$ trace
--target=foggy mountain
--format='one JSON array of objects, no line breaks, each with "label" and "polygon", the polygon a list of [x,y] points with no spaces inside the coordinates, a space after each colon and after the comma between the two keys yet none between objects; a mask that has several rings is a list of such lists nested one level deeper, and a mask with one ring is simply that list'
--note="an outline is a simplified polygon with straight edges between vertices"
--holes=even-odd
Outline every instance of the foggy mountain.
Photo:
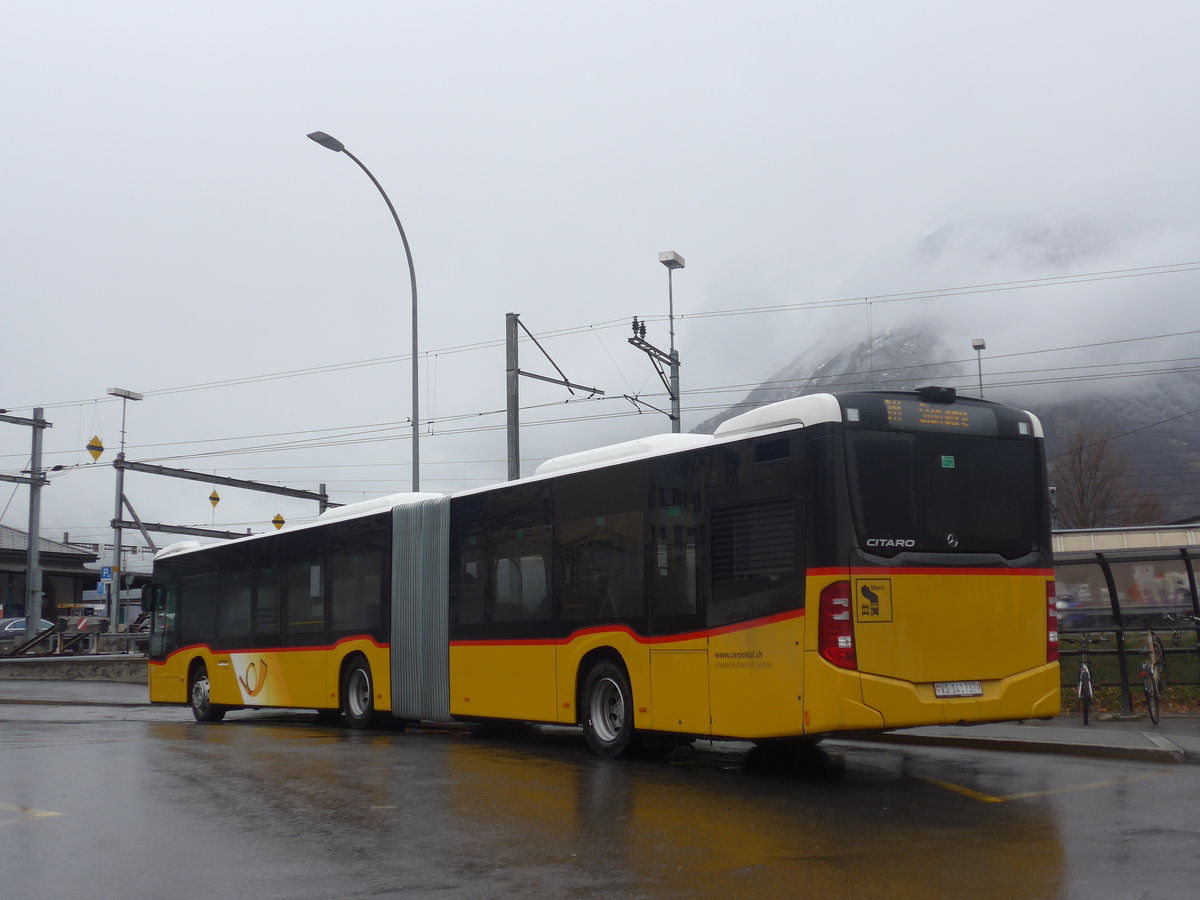
[{"label": "foggy mountain", "polygon": [[[989,387],[985,371],[984,398],[1005,402],[1034,412],[1045,426],[1048,459],[1062,452],[1069,433],[1078,424],[1098,434],[1113,434],[1112,449],[1130,463],[1130,483],[1136,490],[1158,498],[1164,511],[1163,524],[1200,517],[1200,455],[1197,451],[1200,414],[1200,374],[1189,372],[1071,384],[1069,390],[1056,383]],[[741,401],[703,422],[694,431],[709,434],[724,421],[755,406],[810,393],[865,390],[909,390],[926,385],[950,386],[967,396],[979,395],[976,367],[959,359],[933,327],[921,324],[886,332],[870,340],[836,346],[829,340],[805,352],[746,394]]]},{"label": "foggy mountain", "polygon": [[813,393],[864,390],[908,390],[918,386],[933,384],[965,388],[975,374],[962,364],[936,361],[955,358],[938,334],[920,325],[901,330],[893,330],[873,339],[839,347],[823,344],[804,353],[748,393],[742,401],[706,420],[694,429],[696,433],[712,433],[722,422],[751,408],[789,398]]}]

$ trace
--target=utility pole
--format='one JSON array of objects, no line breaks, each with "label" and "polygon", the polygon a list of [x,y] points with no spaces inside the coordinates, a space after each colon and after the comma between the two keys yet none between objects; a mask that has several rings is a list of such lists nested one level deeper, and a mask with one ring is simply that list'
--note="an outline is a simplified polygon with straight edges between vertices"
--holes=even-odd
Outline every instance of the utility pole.
[{"label": "utility pole", "polygon": [[[506,348],[507,440],[508,480],[520,479],[519,430],[519,375],[566,387],[572,395],[578,390],[588,392],[589,397],[598,395],[603,396],[605,392],[597,388],[576,384],[567,380],[563,372],[529,330],[520,321],[519,314],[506,313]],[[558,379],[523,371],[519,368],[518,355],[518,326],[526,333],[559,374]]]},{"label": "utility pole", "polygon": [[[668,354],[646,341],[646,323],[635,316],[632,323],[633,336],[627,340],[630,344],[646,353],[671,399],[671,408],[670,412],[658,408],[636,397],[625,396],[636,405],[644,406],[666,415],[672,420],[672,433],[679,433],[679,410],[677,393],[672,383],[678,385],[678,353]],[[664,366],[669,367],[665,372]]]},{"label": "utility pole", "polygon": [[673,250],[659,253],[659,260],[668,270],[669,300],[669,357],[672,433],[681,432],[681,418],[679,372],[679,356],[675,346],[675,338],[673,304],[673,270],[685,268],[685,259]]},{"label": "utility pole", "polygon": [[27,590],[25,638],[31,638],[39,629],[42,613],[42,576],[40,568],[40,489],[47,481],[42,468],[43,431],[46,426],[43,420],[44,408],[35,408],[33,417],[35,422],[33,429],[30,474],[30,502],[26,584]]},{"label": "utility pole", "polygon": [[644,321],[639,322],[636,316],[633,320],[633,337],[627,340],[630,344],[646,353],[665,387],[671,402],[669,414],[635,397],[625,396],[633,403],[667,414],[672,424],[672,433],[681,433],[680,368],[679,355],[675,345],[673,298],[673,271],[685,267],[685,260],[676,251],[666,251],[659,254],[659,260],[668,270],[669,318],[669,350],[665,352],[646,341],[646,326]]},{"label": "utility pole", "polygon": [[40,489],[49,482],[42,466],[43,430],[53,426],[44,420],[44,408],[34,408],[32,419],[7,415],[7,410],[0,410],[0,422],[27,426],[33,428],[30,470],[20,476],[0,475],[0,481],[30,485],[30,499],[28,525],[26,575],[26,593],[24,605],[26,625],[25,633],[26,637],[36,634],[42,613],[42,599],[40,561]]},{"label": "utility pole", "polygon": [[506,339],[506,379],[507,415],[506,419],[508,480],[518,480],[520,476],[519,417],[519,374],[517,331],[520,315],[507,312],[505,329]]},{"label": "utility pole", "polygon": [[[116,471],[116,488],[115,511],[112,525],[114,529],[114,542],[112,568],[112,579],[109,583],[110,599],[109,611],[111,632],[116,633],[118,629],[120,609],[120,590],[123,572],[121,551],[122,535],[123,491],[124,469],[120,464],[125,462],[126,414],[128,400],[139,401],[143,399],[143,394],[120,388],[108,388],[107,394],[122,398],[122,416],[119,451],[114,467]],[[99,636],[95,647],[99,648]]]}]

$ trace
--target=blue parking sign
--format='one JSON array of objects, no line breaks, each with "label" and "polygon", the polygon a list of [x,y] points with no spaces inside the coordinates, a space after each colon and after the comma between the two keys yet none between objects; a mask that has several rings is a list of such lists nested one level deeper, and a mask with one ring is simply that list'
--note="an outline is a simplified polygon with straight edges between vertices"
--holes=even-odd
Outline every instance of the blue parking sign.
[{"label": "blue parking sign", "polygon": [[113,577],[113,571],[111,566],[103,566],[101,569],[101,581],[111,582]]}]

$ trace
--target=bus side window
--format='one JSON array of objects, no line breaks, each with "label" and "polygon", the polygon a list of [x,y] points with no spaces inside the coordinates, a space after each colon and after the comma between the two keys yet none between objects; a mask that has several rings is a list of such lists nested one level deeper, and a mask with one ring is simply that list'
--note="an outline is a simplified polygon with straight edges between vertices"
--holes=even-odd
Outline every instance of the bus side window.
[{"label": "bus side window", "polygon": [[285,630],[287,636],[295,639],[307,636],[309,640],[317,639],[324,634],[325,622],[322,566],[317,562],[307,559],[296,559],[289,563],[287,570],[287,584]]},{"label": "bus side window", "polygon": [[563,588],[561,616],[569,620],[596,620],[645,616],[644,564],[645,556],[644,513],[635,511],[590,517],[561,523],[561,532],[570,539],[560,542],[559,549]]},{"label": "bus side window", "polygon": [[178,622],[179,640],[189,643],[202,643],[211,645],[216,638],[217,614],[217,573],[211,572],[180,579],[178,590],[179,615]]},{"label": "bus side window", "polygon": [[255,645],[266,647],[280,646],[281,638],[281,616],[282,594],[280,581],[281,571],[279,566],[272,564],[261,564],[257,570],[255,624]]},{"label": "bus side window", "polygon": [[487,562],[485,554],[485,533],[479,522],[483,513],[481,502],[469,496],[456,505],[456,517],[452,517],[459,527],[452,527],[450,539],[449,594],[450,635],[452,639],[473,639],[487,637],[485,593],[487,588]]},{"label": "bus side window", "polygon": [[251,607],[253,570],[239,566],[222,572],[219,579],[218,622],[219,641],[222,647],[232,649],[248,645],[251,635]]},{"label": "bus side window", "polygon": [[493,620],[497,622],[532,621],[548,620],[550,616],[545,560],[541,555],[503,558],[496,562],[496,582]]},{"label": "bus side window", "polygon": [[697,611],[697,530],[692,509],[675,507],[659,512],[659,523],[654,526],[654,589],[651,594],[652,615],[665,617],[695,615]]},{"label": "bus side window", "polygon": [[485,563],[481,555],[467,556],[465,552],[459,570],[457,616],[456,621],[461,624],[482,624],[485,620],[485,611],[484,592],[486,581],[484,573]]}]

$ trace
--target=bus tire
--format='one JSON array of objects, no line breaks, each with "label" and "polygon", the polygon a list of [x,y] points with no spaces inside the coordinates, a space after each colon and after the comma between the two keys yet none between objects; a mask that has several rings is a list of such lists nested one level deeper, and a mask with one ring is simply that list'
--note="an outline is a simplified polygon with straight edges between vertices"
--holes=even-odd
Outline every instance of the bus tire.
[{"label": "bus tire", "polygon": [[627,754],[634,748],[633,709],[632,694],[628,677],[622,665],[610,659],[603,659],[591,666],[584,681],[582,693],[583,729],[590,748],[597,755],[608,758],[616,758]]},{"label": "bus tire", "polygon": [[226,714],[226,707],[216,705],[211,702],[211,689],[206,668],[203,663],[199,663],[193,670],[188,691],[188,702],[196,721],[200,723],[213,723],[220,722]]},{"label": "bus tire", "polygon": [[362,656],[355,656],[348,661],[343,670],[341,687],[342,709],[347,723],[351,728],[362,729],[370,727],[375,717],[373,681],[369,663]]}]

